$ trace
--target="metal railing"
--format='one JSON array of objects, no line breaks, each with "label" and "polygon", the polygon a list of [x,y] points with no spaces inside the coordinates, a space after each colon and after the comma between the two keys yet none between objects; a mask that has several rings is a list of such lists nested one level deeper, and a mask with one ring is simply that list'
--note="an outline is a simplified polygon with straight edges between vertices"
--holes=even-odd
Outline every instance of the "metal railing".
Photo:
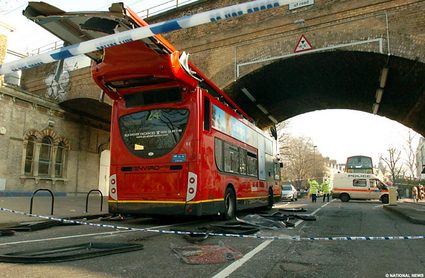
[{"label": "metal railing", "polygon": [[143,18],[147,18],[151,16],[160,14],[166,11],[180,7],[197,1],[198,0],[188,0],[184,1],[180,0],[169,0],[171,1],[164,2],[160,4],[156,5],[144,10],[137,12],[137,14]]}]

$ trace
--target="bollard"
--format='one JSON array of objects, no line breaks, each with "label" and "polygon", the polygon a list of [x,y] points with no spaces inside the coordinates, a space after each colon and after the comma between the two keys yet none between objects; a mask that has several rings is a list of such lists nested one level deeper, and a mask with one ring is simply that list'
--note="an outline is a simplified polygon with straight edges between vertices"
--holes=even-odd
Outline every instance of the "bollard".
[{"label": "bollard", "polygon": [[396,187],[392,186],[390,186],[388,187],[389,193],[389,205],[394,206],[398,205],[397,204],[397,192]]},{"label": "bollard", "polygon": [[86,214],[88,211],[88,205],[89,195],[93,192],[98,192],[100,195],[100,211],[102,211],[103,205],[103,195],[101,191],[97,189],[93,189],[91,190],[87,193],[86,200]]},{"label": "bollard", "polygon": [[39,189],[33,192],[30,202],[30,214],[32,214],[33,202],[33,200],[37,192],[41,191],[45,191],[50,193],[49,194],[51,195],[51,201],[52,199],[51,206],[51,215],[53,215],[54,205],[54,196],[51,190],[42,188],[43,189]]}]

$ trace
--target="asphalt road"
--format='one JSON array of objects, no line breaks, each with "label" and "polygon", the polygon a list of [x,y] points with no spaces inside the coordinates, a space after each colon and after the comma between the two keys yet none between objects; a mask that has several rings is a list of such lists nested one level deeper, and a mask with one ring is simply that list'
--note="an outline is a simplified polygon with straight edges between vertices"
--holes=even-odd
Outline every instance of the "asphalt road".
[{"label": "asphalt road", "polygon": [[[92,242],[105,243],[128,243],[143,244],[143,250],[61,263],[31,264],[0,263],[0,272],[2,277],[189,277],[356,277],[425,277],[425,239],[415,240],[356,241],[344,240],[334,241],[316,240],[270,240],[247,238],[219,237],[210,237],[198,244],[191,244],[181,235],[125,231],[117,231],[111,228],[84,226],[61,226],[33,232],[21,232],[9,237],[0,237],[0,254]],[[269,236],[311,237],[368,236],[395,236],[424,235],[425,226],[411,223],[384,209],[380,202],[363,201],[344,203],[336,200],[324,206],[320,199],[315,205],[304,199],[293,203],[280,203],[277,207],[286,207],[301,206],[317,216],[317,221],[297,221],[295,229],[261,230],[260,235]],[[186,263],[172,251],[177,247],[199,246],[199,244],[229,247],[241,253],[241,259],[224,263],[194,265]],[[111,224],[140,228],[195,230],[212,223],[218,223],[217,219],[211,217],[198,219],[133,219]]]}]

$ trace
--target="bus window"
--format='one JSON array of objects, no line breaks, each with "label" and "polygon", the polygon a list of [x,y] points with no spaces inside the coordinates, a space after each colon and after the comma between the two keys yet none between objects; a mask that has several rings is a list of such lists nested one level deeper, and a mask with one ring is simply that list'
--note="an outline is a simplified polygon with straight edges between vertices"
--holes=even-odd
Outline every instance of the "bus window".
[{"label": "bus window", "polygon": [[205,96],[204,99],[204,129],[205,131],[209,131],[210,129],[210,122],[211,120],[210,113],[211,115],[210,110],[210,100],[209,98]]},{"label": "bus window", "polygon": [[274,179],[276,180],[280,180],[280,164],[277,162],[275,162],[274,165]]},{"label": "bus window", "polygon": [[240,166],[239,170],[240,174],[246,175],[247,173],[247,151],[245,149],[241,148],[239,150]]},{"label": "bus window", "polygon": [[360,156],[356,156],[348,157],[347,160],[345,169],[347,173],[366,173],[373,174],[373,167],[372,158],[367,156],[363,156],[359,155]]},{"label": "bus window", "polygon": [[218,170],[223,171],[223,141],[217,138],[215,138],[215,159],[216,165],[218,169]]},{"label": "bus window", "polygon": [[189,111],[186,109],[158,109],[138,112],[123,116],[118,120],[122,138],[129,151],[138,156],[144,158],[156,158],[168,153],[174,148],[181,139],[185,131],[189,115]]},{"label": "bus window", "polygon": [[249,152],[247,152],[247,174],[251,176],[255,176],[255,178],[258,174],[257,157],[257,155],[253,153]]},{"label": "bus window", "polygon": [[238,173],[239,171],[239,153],[238,148],[232,145],[225,142],[224,145],[224,168],[225,172]]},{"label": "bus window", "polygon": [[178,102],[182,100],[182,96],[180,88],[169,88],[165,89],[148,91],[130,94],[124,96],[126,108],[130,108],[140,106],[150,105],[164,103],[174,102]]}]

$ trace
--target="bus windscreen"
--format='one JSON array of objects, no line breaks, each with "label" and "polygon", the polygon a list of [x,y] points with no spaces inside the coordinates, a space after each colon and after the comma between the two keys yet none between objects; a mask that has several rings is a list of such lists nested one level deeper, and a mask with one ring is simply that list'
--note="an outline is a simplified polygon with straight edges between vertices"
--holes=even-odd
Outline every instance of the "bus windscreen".
[{"label": "bus windscreen", "polygon": [[129,151],[138,156],[144,158],[152,158],[159,157],[168,153],[174,148],[181,139],[183,135],[187,125],[189,115],[189,111],[186,109],[157,109],[138,112],[123,116],[119,119],[119,125],[122,138]]},{"label": "bus windscreen", "polygon": [[349,173],[373,173],[373,166],[372,159],[371,157],[363,156],[352,156],[347,159],[346,168],[346,172]]}]

